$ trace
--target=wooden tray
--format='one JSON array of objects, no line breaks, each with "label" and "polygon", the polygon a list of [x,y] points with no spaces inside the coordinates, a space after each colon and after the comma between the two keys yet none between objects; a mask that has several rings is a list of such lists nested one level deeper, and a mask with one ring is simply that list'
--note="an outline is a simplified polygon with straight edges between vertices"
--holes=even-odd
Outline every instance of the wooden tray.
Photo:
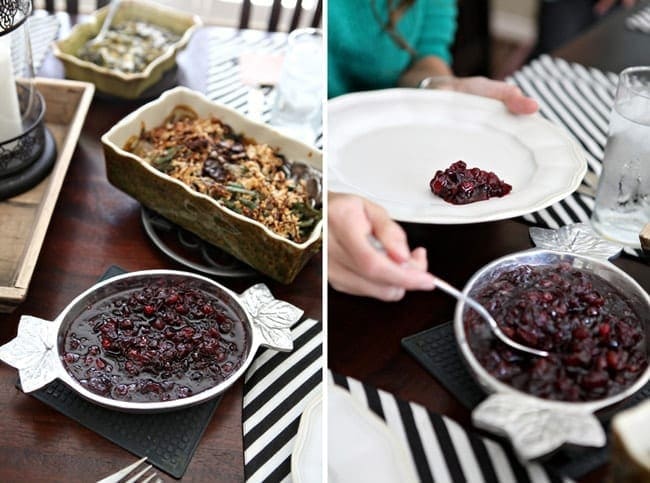
[{"label": "wooden tray", "polygon": [[8,313],[12,311],[24,300],[50,220],[55,205],[94,93],[94,84],[76,81],[36,78],[35,83],[46,103],[45,121],[56,142],[57,150],[57,159],[50,174],[31,190],[0,203],[0,282],[0,312]]}]

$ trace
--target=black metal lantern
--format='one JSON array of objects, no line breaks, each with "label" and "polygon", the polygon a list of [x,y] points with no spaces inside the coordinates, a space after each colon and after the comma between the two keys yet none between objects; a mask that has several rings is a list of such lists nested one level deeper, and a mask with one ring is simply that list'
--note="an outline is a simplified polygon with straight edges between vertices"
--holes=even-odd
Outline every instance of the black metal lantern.
[{"label": "black metal lantern", "polygon": [[54,141],[44,124],[45,103],[41,95],[35,87],[32,57],[27,21],[32,9],[31,0],[0,0],[0,199],[11,197],[29,189],[39,182],[49,173],[56,157],[56,149]]}]

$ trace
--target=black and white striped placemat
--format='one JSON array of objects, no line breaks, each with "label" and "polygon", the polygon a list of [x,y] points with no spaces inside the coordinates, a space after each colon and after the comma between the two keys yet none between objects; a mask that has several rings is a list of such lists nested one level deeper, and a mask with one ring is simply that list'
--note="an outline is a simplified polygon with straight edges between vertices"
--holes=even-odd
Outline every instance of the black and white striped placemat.
[{"label": "black and white striped placemat", "polygon": [[[329,382],[337,385],[349,391],[352,397],[384,420],[391,431],[409,450],[420,481],[442,483],[456,482],[489,483],[548,483],[562,482],[567,483],[572,480],[550,473],[537,463],[523,465],[518,461],[511,448],[491,439],[479,436],[466,430],[453,420],[430,411],[418,404],[401,400],[387,392],[367,385],[355,379],[330,372],[328,374]],[[329,413],[329,419],[337,416]]]},{"label": "black and white striped placemat", "polygon": [[33,61],[34,73],[38,74],[41,66],[46,55],[49,51],[52,43],[57,37],[60,26],[59,20],[56,16],[50,15],[43,12],[37,12],[29,18],[28,23]]},{"label": "black and white striped placemat", "polygon": [[[282,32],[270,33],[258,31],[235,31],[231,32],[215,30],[210,40],[210,55],[206,95],[211,99],[224,103],[246,115],[248,111],[249,99],[252,87],[244,84],[240,78],[239,63],[239,57],[246,52],[252,52],[270,54],[283,54],[286,48],[288,35]],[[261,114],[261,121],[269,123],[274,97],[273,87],[265,86],[260,88],[264,94],[264,104]],[[317,135],[314,144],[319,150],[322,146],[322,130]]]},{"label": "black and white striped placemat", "polygon": [[650,6],[647,6],[631,14],[626,18],[625,23],[626,27],[631,30],[639,31],[645,33],[650,34]]},{"label": "black and white striped placemat", "polygon": [[294,347],[293,352],[283,353],[268,349],[261,349],[247,372],[244,385],[243,410],[243,423],[245,478],[248,483],[290,481],[291,465],[291,458],[302,412],[313,397],[317,397],[319,391],[322,391],[322,322],[312,319],[306,319],[292,327],[292,336]]},{"label": "black and white striped placemat", "polygon": [[[29,34],[33,71],[35,75],[37,75],[45,57],[51,47],[52,42],[56,39],[59,31],[60,25],[58,18],[43,11],[37,11],[27,19],[27,27]],[[24,63],[26,58],[25,51],[25,43],[16,41],[12,45],[12,60],[14,71],[23,77],[26,73],[24,70]]]},{"label": "black and white striped placemat", "polygon": [[[540,114],[552,122],[566,129],[584,148],[589,171],[599,177],[602,167],[602,162],[608,131],[609,119],[616,91],[618,75],[549,56],[544,54],[513,74],[509,81],[519,86],[524,93],[536,99],[540,106]],[[594,206],[594,198],[576,192],[548,208],[523,216],[526,222],[539,226],[555,228],[573,223],[588,222]],[[630,255],[644,257],[642,251],[628,248],[623,250]]]}]

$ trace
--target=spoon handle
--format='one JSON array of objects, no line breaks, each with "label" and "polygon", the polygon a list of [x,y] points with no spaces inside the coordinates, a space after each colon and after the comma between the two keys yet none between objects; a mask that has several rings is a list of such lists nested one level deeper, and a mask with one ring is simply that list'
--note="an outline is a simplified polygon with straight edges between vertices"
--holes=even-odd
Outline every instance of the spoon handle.
[{"label": "spoon handle", "polygon": [[[432,274],[435,280],[436,287],[455,298],[466,303],[478,313],[483,319],[487,321],[494,335],[504,343],[509,346],[518,350],[541,357],[545,357],[550,356],[548,352],[529,347],[519,343],[513,340],[503,333],[494,319],[484,306],[471,297],[466,295],[448,283],[436,276]],[[386,254],[386,250],[381,241],[371,234],[367,234],[367,239],[371,246],[380,253]]]},{"label": "spoon handle", "polygon": [[487,321],[491,327],[492,331],[501,341],[514,348],[542,357],[547,357],[549,353],[544,351],[525,346],[513,340],[504,334],[494,319],[484,306],[471,297],[465,295],[454,287],[434,275],[436,283],[436,287],[459,300],[466,303]]},{"label": "spoon handle", "polygon": [[100,41],[104,39],[112,23],[116,13],[119,8],[120,0],[112,0],[109,5],[108,10],[101,28],[97,36],[93,40],[96,42]]}]

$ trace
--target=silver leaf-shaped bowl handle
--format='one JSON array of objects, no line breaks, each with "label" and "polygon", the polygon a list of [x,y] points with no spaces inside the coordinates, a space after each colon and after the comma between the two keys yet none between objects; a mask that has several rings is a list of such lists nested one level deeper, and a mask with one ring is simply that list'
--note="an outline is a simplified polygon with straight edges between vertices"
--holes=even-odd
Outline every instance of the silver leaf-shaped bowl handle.
[{"label": "silver leaf-shaped bowl handle", "polygon": [[557,251],[567,252],[599,259],[607,260],[616,256],[620,253],[623,247],[612,242],[606,240],[596,233],[588,223],[578,223],[564,226],[558,229],[547,229],[536,227],[531,227],[529,231],[531,238],[537,247]]},{"label": "silver leaf-shaped bowl handle", "polygon": [[286,302],[274,298],[267,286],[263,284],[256,284],[241,294],[241,302],[252,317],[252,322],[259,331],[262,337],[262,345],[281,351],[291,351],[293,347],[290,327],[304,315],[302,310]]},{"label": "silver leaf-shaped bowl handle", "polygon": [[58,324],[31,316],[22,316],[18,326],[17,337],[0,347],[0,360],[18,369],[22,390],[27,393],[37,390],[57,378],[59,365],[54,346],[56,342]]},{"label": "silver leaf-shaped bowl handle", "polygon": [[584,446],[601,447],[606,445],[606,434],[598,420],[589,410],[565,407],[560,408],[552,403],[546,403],[524,395],[497,393],[490,396],[473,410],[472,419],[475,426],[509,438],[519,458],[523,461],[531,460],[552,452],[566,443]]}]

